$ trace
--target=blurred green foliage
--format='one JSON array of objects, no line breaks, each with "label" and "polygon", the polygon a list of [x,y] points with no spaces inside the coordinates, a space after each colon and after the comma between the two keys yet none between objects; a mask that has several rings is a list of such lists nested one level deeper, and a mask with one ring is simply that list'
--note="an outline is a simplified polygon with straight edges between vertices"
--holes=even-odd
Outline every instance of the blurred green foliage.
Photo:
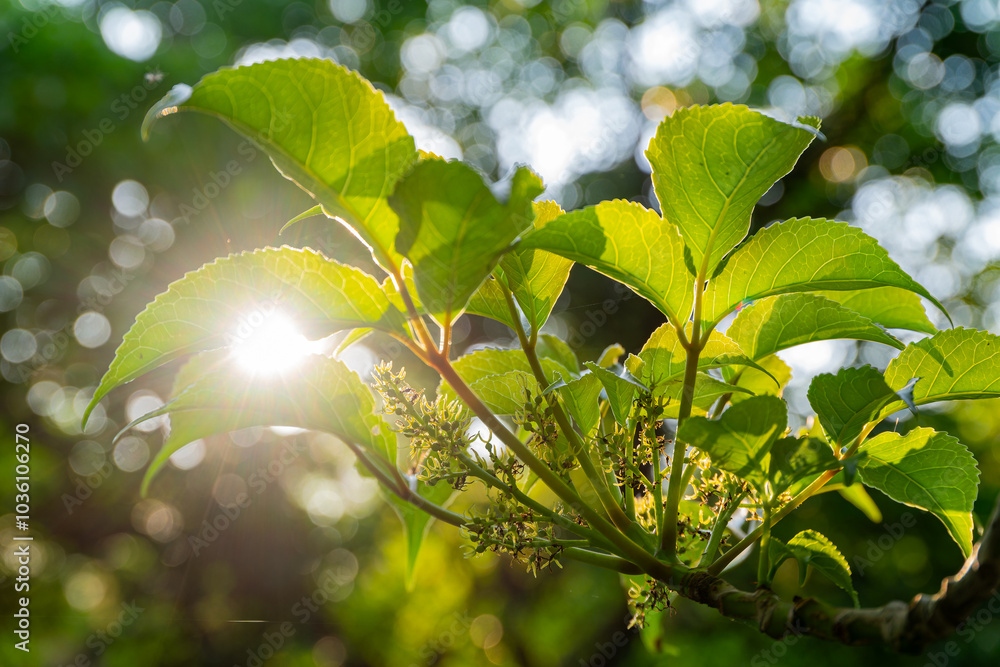
[{"label": "blurred green foliage", "polygon": [[[164,1],[4,0],[0,10],[0,355],[2,401],[0,471],[12,471],[14,424],[31,426],[32,653],[16,652],[9,631],[0,642],[0,663],[18,665],[500,665],[809,664],[934,664],[945,648],[912,659],[795,638],[780,643],[686,603],[666,612],[641,635],[627,628],[626,586],[613,574],[575,565],[534,578],[492,556],[466,559],[459,534],[436,524],[419,563],[415,591],[404,590],[404,543],[395,517],[358,478],[345,449],[322,435],[265,431],[211,439],[193,470],[167,469],[144,501],[137,495],[144,462],[163,440],[159,425],[112,449],[111,439],[130,412],[156,395],[121,389],[84,434],[78,418],[114,348],[142,306],[174,279],[221,254],[272,244],[307,244],[356,263],[366,254],[346,231],[317,220],[276,236],[281,224],[310,205],[306,197],[275,173],[261,152],[208,119],[188,119],[184,133],[158,128],[147,144],[138,139],[145,109],[177,83],[190,83],[218,67],[267,57],[313,55],[335,58],[383,87],[422,148],[465,159],[500,180],[521,160],[533,163],[567,210],[616,196],[655,205],[642,152],[657,120],[681,103],[727,101],[822,117],[824,136],[757,208],[754,225],[803,214],[844,218],[864,227],[948,307],[956,322],[998,331],[1000,148],[1000,14],[986,1],[771,1],[495,0],[488,2],[373,0],[192,0]],[[779,527],[779,538],[813,527],[836,542],[851,562],[863,605],[934,591],[962,562],[939,522],[876,496],[885,521],[875,525],[835,494],[823,494]],[[623,297],[600,275],[577,268],[560,303],[553,330],[590,359],[611,341],[636,351],[661,317],[641,299]],[[972,449],[984,474],[976,514],[984,520],[1000,487],[1000,422],[995,402],[923,411],[918,423],[952,432]],[[990,665],[1000,649],[1000,623],[981,613],[960,636],[948,665]],[[812,350],[812,366],[800,357],[790,392],[801,393],[820,363],[886,363],[877,345],[848,343]],[[14,609],[13,489],[0,484],[0,605]],[[415,385],[434,384],[404,351],[376,338],[353,360],[362,368],[380,354],[407,366]],[[468,317],[461,346],[511,338],[508,330]],[[794,562],[779,570],[776,589],[799,594]],[[160,373],[146,387],[163,395],[170,377]],[[231,504],[241,488],[252,497],[247,508]],[[749,583],[754,575],[744,566],[733,577]],[[825,585],[818,577],[806,583],[806,593]]]}]

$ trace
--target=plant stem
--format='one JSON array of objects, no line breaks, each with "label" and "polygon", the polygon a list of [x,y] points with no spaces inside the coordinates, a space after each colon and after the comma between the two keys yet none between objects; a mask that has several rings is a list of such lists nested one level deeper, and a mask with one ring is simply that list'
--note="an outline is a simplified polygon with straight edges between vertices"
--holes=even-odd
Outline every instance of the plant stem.
[{"label": "plant stem", "polygon": [[524,493],[514,485],[509,485],[478,464],[474,459],[466,454],[460,454],[459,459],[469,470],[476,477],[488,485],[508,494],[522,504],[543,516],[552,523],[568,531],[590,540],[592,544],[597,543],[606,548],[613,551],[613,546],[599,533],[592,529],[574,522],[548,508]]},{"label": "plant stem", "polygon": [[[837,469],[826,472],[798,494],[787,504],[774,513],[772,520],[772,526],[781,520],[813,495],[836,475]],[[709,574],[718,575],[734,559],[760,537],[762,533],[762,527],[758,527],[710,565],[706,570]]]},{"label": "plant stem", "polygon": [[[620,492],[615,496],[610,488],[607,480],[597,470],[586,446],[572,425],[557,398],[553,395],[549,400],[557,422],[570,443],[582,469],[590,482],[607,514],[618,528],[624,530],[630,526],[631,522],[622,509]],[[533,346],[528,339],[521,323],[519,314],[509,289],[501,287],[505,297],[521,346],[538,383],[543,387],[548,387],[549,381]],[[614,485],[614,492],[619,491]]]},{"label": "plant stem", "polygon": [[738,508],[743,499],[747,495],[748,491],[743,491],[733,499],[730,505],[722,512],[717,515],[709,540],[699,560],[699,564],[704,563],[711,563],[715,557],[723,536],[733,515]]},{"label": "plant stem", "polygon": [[762,533],[758,564],[758,588],[770,588],[770,577],[769,548],[771,535],[772,521],[772,513],[770,504],[768,503],[763,506],[763,521],[761,527]]},{"label": "plant stem", "polygon": [[436,352],[429,352],[425,359],[451,386],[463,401],[500,440],[534,472],[562,500],[572,509],[578,512],[592,527],[603,535],[627,558],[649,574],[669,583],[690,570],[676,565],[669,565],[660,561],[619,530],[599,513],[582,501],[572,488],[546,465],[499,420],[458,375],[449,361]]},{"label": "plant stem", "polygon": [[[686,445],[675,435],[674,447],[668,484],[666,505],[663,528],[661,534],[661,550],[671,557],[676,554],[677,522],[679,503],[684,490],[682,486]],[[701,299],[699,293],[696,298],[695,320],[693,326],[690,345],[686,347],[687,355],[682,393],[678,416],[677,429],[679,434],[682,423],[690,416],[694,396],[698,365],[703,344],[699,339],[699,326],[698,317]]]}]

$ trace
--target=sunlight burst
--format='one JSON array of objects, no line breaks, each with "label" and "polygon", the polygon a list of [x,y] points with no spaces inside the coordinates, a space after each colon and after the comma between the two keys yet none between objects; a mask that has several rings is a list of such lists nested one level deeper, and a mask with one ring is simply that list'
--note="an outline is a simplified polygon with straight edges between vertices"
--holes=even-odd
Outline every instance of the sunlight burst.
[{"label": "sunlight burst", "polygon": [[240,338],[234,347],[232,354],[238,365],[247,372],[256,375],[272,375],[292,369],[302,362],[307,356],[317,351],[316,343],[308,341],[297,328],[292,319],[280,313],[273,313],[247,336]]}]

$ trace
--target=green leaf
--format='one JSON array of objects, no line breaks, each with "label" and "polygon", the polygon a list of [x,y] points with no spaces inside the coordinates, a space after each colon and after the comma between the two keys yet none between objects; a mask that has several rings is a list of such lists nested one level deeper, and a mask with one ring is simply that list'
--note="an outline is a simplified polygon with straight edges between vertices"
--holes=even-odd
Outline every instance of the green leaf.
[{"label": "green leaf", "polygon": [[295,216],[285,223],[285,225],[279,230],[279,234],[281,234],[290,227],[296,223],[309,218],[318,216],[325,215],[321,205],[316,205]]},{"label": "green leaf", "polygon": [[868,486],[878,489],[896,501],[931,512],[941,520],[966,557],[970,555],[972,548],[972,511],[978,488],[979,472],[974,458],[967,448],[952,436],[926,428],[917,428],[902,436],[895,433],[884,433],[870,439],[862,445],[861,451],[868,456],[860,462],[859,473],[861,481]]},{"label": "green leaf", "polygon": [[898,287],[878,287],[878,288],[850,291],[823,291],[814,293],[836,302],[843,306],[887,328],[903,329],[933,334],[938,331],[928,318],[920,299],[915,293]]},{"label": "green leaf", "polygon": [[[791,368],[776,355],[771,355],[760,360],[759,364],[764,371],[749,367],[740,369],[739,376],[736,380],[736,386],[745,390],[751,395],[760,395],[769,394],[781,397],[784,388],[791,379]],[[739,393],[734,393],[730,399],[732,404],[745,399],[747,394]],[[724,376],[727,369],[723,368]]]},{"label": "green leaf", "polygon": [[799,438],[786,437],[778,440],[771,446],[768,471],[768,478],[771,484],[772,497],[776,497],[799,481],[840,467],[844,464],[835,457],[829,445],[820,438],[806,437]]},{"label": "green leaf", "polygon": [[397,180],[418,160],[413,140],[377,90],[361,76],[329,60],[299,59],[270,61],[236,68],[223,68],[206,76],[194,86],[186,100],[173,91],[148,112],[142,127],[144,137],[155,119],[181,111],[196,111],[216,116],[264,148],[280,172],[313,196],[322,205],[325,213],[344,222],[371,248],[376,260],[386,266],[399,265],[393,244],[399,228],[398,218],[386,201]]},{"label": "green leaf", "polygon": [[402,336],[407,335],[404,315],[392,305],[374,278],[358,269],[335,262],[312,250],[286,247],[268,248],[218,259],[174,282],[140,313],[118,349],[109,369],[103,378],[84,417],[111,390],[163,364],[187,354],[233,344],[248,338],[276,317],[287,318],[297,324],[305,335],[320,338],[340,330],[360,327],[375,328]]},{"label": "green leaf", "polygon": [[775,182],[791,170],[799,156],[816,135],[817,119],[803,117],[799,126],[783,123],[742,106],[724,104],[704,107],[680,108],[661,122],[646,154],[652,168],[653,185],[665,219],[678,226],[700,276],[708,278],[721,259],[748,234],[752,209]]},{"label": "green leaf", "polygon": [[768,467],[768,455],[772,446],[784,433],[787,423],[787,408],[781,399],[771,396],[760,396],[747,399],[730,407],[717,421],[701,417],[690,417],[681,424],[677,434],[677,439],[708,453],[716,467],[734,474],[750,482],[761,492],[765,489]]},{"label": "green leaf", "polygon": [[516,247],[546,250],[586,265],[624,284],[649,301],[675,323],[687,322],[693,303],[692,277],[684,265],[682,240],[675,227],[639,204],[615,199],[563,215],[526,235]]},{"label": "green leaf", "polygon": [[[916,406],[946,400],[993,398],[1000,397],[1000,337],[987,332],[971,329],[957,328],[942,331],[933,336],[908,345],[899,355],[888,364],[885,374],[887,385],[900,392],[913,378],[919,378],[913,388],[912,399]],[[903,406],[894,402],[882,411],[882,417]]]},{"label": "green leaf", "polygon": [[820,374],[813,379],[808,390],[808,399],[829,439],[839,448],[849,446],[860,436],[867,424],[875,420],[885,406],[898,400],[897,393],[886,383],[882,373],[868,365],[858,368],[843,368],[835,374]]},{"label": "green leaf", "polygon": [[477,171],[463,163],[424,159],[398,185],[388,201],[400,217],[400,228],[396,243],[396,250],[412,262],[416,287],[424,306],[439,323],[449,324],[462,313],[470,299],[490,274],[504,252],[523,230],[531,225],[533,215],[531,201],[544,190],[540,179],[527,168],[519,168],[514,176],[508,205],[498,202]]},{"label": "green leaf", "polygon": [[[500,264],[506,282],[527,320],[531,331],[539,331],[547,320],[567,281],[573,262],[558,255],[520,245],[502,257]],[[564,213],[559,205],[552,201],[534,202],[534,229],[541,229]]]},{"label": "green leaf", "polygon": [[470,387],[483,402],[495,413],[501,415],[512,415],[521,411],[528,399],[528,391],[533,395],[538,394],[536,381],[531,373],[523,370],[513,370],[508,372],[480,377],[469,383]]},{"label": "green leaf", "polygon": [[625,427],[631,410],[633,401],[636,392],[650,392],[647,388],[626,371],[621,376],[592,362],[585,362],[584,366],[589,369],[604,387],[612,413],[618,423]]},{"label": "green leaf", "polygon": [[881,523],[884,518],[878,506],[867,492],[862,484],[852,484],[838,489],[839,494],[863,513],[868,519],[874,523]]},{"label": "green leaf", "polygon": [[[501,375],[513,371],[518,371],[531,377],[531,386],[536,397],[545,388],[539,388],[535,382],[531,368],[523,352],[519,349],[501,349],[487,348],[472,352],[457,359],[452,364],[458,375],[470,386],[484,378]],[[574,379],[570,371],[551,359],[543,358],[539,361],[550,383],[560,380],[568,382]],[[447,382],[442,381],[437,392],[448,401],[457,400],[457,395]]]},{"label": "green leaf", "polygon": [[591,373],[569,382],[560,388],[559,392],[565,402],[567,409],[585,438],[593,436],[600,422],[600,415],[599,398],[602,388],[602,383],[596,375]]},{"label": "green leaf", "polygon": [[608,368],[618,363],[621,356],[625,354],[625,349],[620,343],[615,343],[606,347],[600,354],[596,363],[600,368]]},{"label": "green leaf", "polygon": [[491,274],[471,297],[466,308],[466,313],[489,318],[504,324],[512,329],[516,329],[517,324],[513,318],[506,300],[501,282],[502,278]]},{"label": "green leaf", "polygon": [[739,313],[726,333],[750,358],[757,360],[781,350],[814,341],[846,338],[882,343],[901,350],[904,345],[869,319],[857,314],[830,300],[810,294],[793,294],[768,297],[754,303]]},{"label": "green leaf", "polygon": [[800,585],[804,585],[808,566],[812,567],[850,595],[855,607],[859,606],[859,600],[851,579],[851,572],[847,561],[828,538],[813,530],[807,530],[799,533],[785,544],[772,537],[770,551],[772,574],[783,561],[789,558],[794,558],[799,562]]},{"label": "green leaf", "polygon": [[[663,324],[655,330],[643,347],[638,356],[644,364],[640,374],[636,375],[639,380],[655,389],[655,385],[662,384],[684,375],[687,356],[687,351],[678,337],[675,328],[670,324]],[[708,340],[699,357],[698,368],[702,370],[729,365],[740,365],[760,368],[734,341],[717,331],[712,331]]]},{"label": "green leaf", "polygon": [[[751,390],[721,381],[706,373],[697,372],[691,414],[705,414],[720,397],[731,394],[751,394]],[[663,418],[678,418],[680,403],[683,390],[683,379],[675,379],[656,385],[652,393],[657,397],[670,399],[664,409]]]},{"label": "green leaf", "polygon": [[923,288],[898,267],[879,244],[860,230],[845,223],[822,219],[800,218],[774,224],[760,231],[734,252],[716,277],[710,280],[705,292],[702,317],[707,326],[712,326],[744,300],[754,300],[779,294],[825,290],[855,290],[890,286],[909,290],[927,298],[944,312],[943,307]]},{"label": "green leaf", "polygon": [[146,419],[163,414],[172,414],[172,432],[147,473],[143,489],[174,451],[196,439],[258,425],[284,425],[326,432],[368,450],[372,456],[387,466],[394,466],[396,459],[396,435],[378,412],[371,392],[358,376],[340,361],[313,354],[296,368],[293,382],[284,374],[250,376],[230,358],[219,355],[216,363],[195,365],[194,361],[205,362],[206,356],[198,357],[182,369],[175,383],[177,392],[164,406],[135,420],[125,430]]},{"label": "green leaf", "polygon": [[561,365],[575,373],[580,371],[580,367],[579,362],[573,350],[567,343],[556,337],[548,334],[541,334],[538,339],[537,352],[538,356],[543,357],[550,358],[556,361]]},{"label": "green leaf", "polygon": [[[416,564],[423,541],[435,518],[388,491],[382,492],[402,522],[407,549],[406,557],[405,580],[406,589],[412,592],[415,581]],[[440,481],[433,485],[429,485],[418,479],[416,485],[416,493],[431,502],[446,508],[459,493],[447,483]]]}]

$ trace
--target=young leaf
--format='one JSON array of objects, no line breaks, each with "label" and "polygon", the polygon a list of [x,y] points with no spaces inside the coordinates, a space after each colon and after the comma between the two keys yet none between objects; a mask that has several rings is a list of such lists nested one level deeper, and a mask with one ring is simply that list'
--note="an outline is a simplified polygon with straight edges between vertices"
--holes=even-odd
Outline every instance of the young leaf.
[{"label": "young leaf", "polygon": [[627,370],[621,376],[592,362],[585,362],[585,367],[592,371],[593,375],[598,378],[605,390],[612,413],[618,423],[624,426],[627,422],[632,406],[634,396],[637,391],[649,393],[648,389],[632,376]]},{"label": "young leaf", "polygon": [[[791,379],[791,368],[775,354],[759,360],[759,364],[764,371],[749,367],[740,369],[739,376],[736,380],[736,386],[745,390],[750,395],[761,395],[766,394],[781,396],[784,388]],[[733,403],[746,399],[747,393],[734,393],[729,400]],[[732,367],[723,368],[724,377]]]},{"label": "young leaf", "polygon": [[804,585],[808,566],[812,567],[850,595],[855,606],[859,606],[859,600],[851,579],[851,572],[847,561],[828,538],[813,530],[807,530],[799,533],[785,544],[772,537],[771,541],[770,556],[772,574],[783,561],[789,558],[795,558],[799,563],[800,586]]},{"label": "young leaf", "polygon": [[826,290],[855,290],[888,286],[909,290],[927,298],[944,312],[943,307],[924,288],[903,272],[874,239],[846,223],[822,219],[800,218],[778,223],[761,230],[735,251],[715,278],[711,279],[705,292],[702,319],[711,327],[744,300],[754,300],[777,294]]},{"label": "young leaf", "polygon": [[878,342],[900,349],[904,345],[870,320],[822,297],[804,293],[769,297],[759,300],[739,313],[726,333],[750,358],[757,360],[781,350],[813,341],[845,338]]},{"label": "young leaf", "polygon": [[839,494],[846,500],[858,509],[871,521],[877,524],[882,522],[883,516],[878,506],[865,489],[864,484],[852,484],[838,489]]},{"label": "young leaf", "polygon": [[886,382],[882,374],[874,368],[868,365],[858,368],[843,368],[835,374],[819,374],[812,380],[808,392],[808,399],[829,439],[839,448],[851,445],[862,432],[867,424],[875,420],[885,406],[898,400],[898,396]]},{"label": "young leaf", "polygon": [[504,324],[512,329],[516,328],[516,323],[510,311],[503,291],[502,282],[504,278],[501,271],[497,269],[494,274],[488,277],[470,299],[466,307],[465,313],[489,318]]},{"label": "young leaf", "polygon": [[[888,366],[885,372],[887,385],[900,392],[914,378],[919,378],[913,388],[912,401],[916,406],[946,400],[991,398],[1000,397],[1000,337],[985,331],[957,328],[942,331],[933,336],[908,345]],[[884,417],[902,406],[895,402],[881,411]]]},{"label": "young leaf", "polygon": [[[487,348],[475,351],[459,358],[452,363],[457,374],[470,386],[483,378],[500,375],[513,371],[519,371],[531,377],[531,385],[534,396],[540,394],[545,388],[538,387],[527,359],[520,349],[503,349]],[[573,380],[572,372],[551,359],[543,358],[539,361],[550,383],[559,380],[567,382]],[[443,380],[438,389],[438,393],[449,401],[457,399],[456,392]],[[517,397],[523,397],[523,391]]]},{"label": "young leaf", "polygon": [[259,250],[218,259],[172,283],[140,314],[120,345],[87,410],[85,418],[101,398],[114,388],[130,381],[161,365],[186,354],[224,346],[248,337],[272,317],[283,317],[295,321],[307,336],[322,337],[341,330],[359,327],[374,328],[403,336],[407,335],[404,316],[389,300],[375,279],[358,269],[335,262],[312,250],[286,247]]},{"label": "young leaf", "polygon": [[861,452],[867,455],[859,464],[859,475],[862,483],[881,491],[896,501],[931,512],[941,520],[966,557],[972,552],[972,512],[978,488],[979,472],[973,455],[952,436],[926,428],[917,428],[902,436],[895,433],[884,433],[868,440],[862,445]]},{"label": "young leaf", "polygon": [[[800,155],[817,134],[806,127],[783,123],[742,106],[725,104],[717,106],[681,108],[661,122],[646,154],[652,168],[653,185],[665,219],[678,226],[700,277],[709,277],[721,259],[747,235],[749,229],[751,213],[757,202],[775,182],[790,171]],[[817,129],[820,121],[804,117],[799,121]]]},{"label": "young leaf", "polygon": [[884,327],[892,329],[902,329],[933,334],[938,331],[929,319],[919,297],[913,292],[897,287],[878,287],[878,288],[850,291],[822,291],[814,293],[837,302],[846,308],[868,318]]},{"label": "young leaf", "polygon": [[[721,381],[706,373],[698,372],[696,376],[695,388],[692,407],[692,414],[704,414],[713,406],[720,397],[732,394],[741,394],[752,395],[751,390]],[[683,379],[675,379],[656,385],[652,392],[654,396],[670,399],[664,409],[663,418],[677,418],[683,389]],[[769,380],[773,388],[775,381]]]},{"label": "young leaf", "polygon": [[768,455],[774,442],[783,435],[787,424],[787,409],[783,400],[772,396],[760,396],[747,399],[730,407],[717,421],[701,417],[690,417],[682,423],[677,434],[678,441],[686,443],[708,453],[714,466],[734,474],[750,482],[760,491],[764,490],[768,472]]},{"label": "young leaf", "polygon": [[[547,320],[567,281],[573,261],[554,254],[522,246],[518,246],[501,258],[500,263],[506,282],[527,320],[531,332],[538,332]],[[553,201],[534,202],[534,229],[541,229],[564,213],[560,206]]]},{"label": "young leaf", "polygon": [[393,244],[399,227],[397,216],[385,201],[397,180],[418,160],[414,142],[377,90],[361,76],[327,59],[273,60],[235,68],[223,68],[206,76],[190,90],[189,98],[180,100],[170,94],[148,112],[142,127],[144,137],[155,120],[180,111],[196,111],[219,117],[237,131],[261,145],[282,174],[312,195],[323,207],[325,213],[349,226],[371,249],[377,261],[388,267],[399,263]]},{"label": "young leaf", "polygon": [[483,402],[495,413],[499,415],[513,415],[522,410],[529,394],[537,395],[537,384],[532,374],[523,370],[514,370],[504,373],[483,376],[469,383],[470,387]]},{"label": "young leaf", "polygon": [[[650,386],[664,383],[684,375],[687,353],[673,326],[668,323],[657,328],[644,345],[638,357],[644,363],[640,374],[635,377]],[[740,365],[760,368],[734,341],[717,331],[712,331],[708,340],[699,358],[698,368],[702,370],[730,365]]]},{"label": "young leaf", "polygon": [[820,438],[806,437],[799,438],[785,437],[776,441],[771,448],[768,470],[768,478],[771,484],[772,493],[775,497],[799,481],[839,467],[844,464],[834,456],[829,445]]},{"label": "young leaf", "polygon": [[561,395],[570,413],[584,437],[592,437],[600,422],[599,396],[603,385],[596,375],[589,373],[567,383],[559,389]]},{"label": "young leaf", "polygon": [[[391,492],[383,490],[383,494],[395,511],[403,526],[406,549],[405,586],[408,591],[413,590],[416,564],[423,541],[434,519],[430,514],[418,509],[412,504],[403,500]],[[446,508],[459,493],[447,483],[440,481],[433,485],[429,485],[417,479],[415,492],[430,502]]]},{"label": "young leaf", "polygon": [[600,368],[608,368],[618,363],[621,356],[625,354],[625,349],[620,343],[615,343],[606,347],[599,356],[596,363]]},{"label": "young leaf", "polygon": [[556,337],[549,334],[541,334],[538,339],[537,354],[541,357],[551,358],[566,368],[576,373],[580,371],[580,367],[578,359],[574,351],[567,343]]},{"label": "young leaf", "polygon": [[586,265],[624,284],[649,301],[675,323],[687,322],[693,304],[692,277],[685,267],[683,257],[684,246],[676,228],[639,204],[615,199],[563,215],[526,235],[516,247],[546,250]]},{"label": "young leaf", "polygon": [[397,186],[388,200],[401,219],[395,249],[412,262],[417,291],[427,311],[441,324],[449,324],[462,313],[471,297],[491,273],[501,256],[520,233],[531,224],[533,214],[530,202],[544,190],[540,180],[531,170],[521,167],[514,176],[508,204],[499,204],[476,170],[462,163],[427,159],[420,162]]},{"label": "young leaf", "polygon": [[388,466],[394,466],[396,461],[396,436],[376,409],[371,392],[356,374],[339,361],[314,354],[297,369],[294,382],[289,382],[283,375],[246,377],[229,359],[205,368],[187,364],[179,375],[176,384],[178,391],[163,407],[137,419],[127,429],[146,419],[163,414],[182,416],[184,428],[176,426],[147,473],[144,488],[173,452],[195,439],[258,425],[286,425],[326,432],[370,451],[373,457]]}]

